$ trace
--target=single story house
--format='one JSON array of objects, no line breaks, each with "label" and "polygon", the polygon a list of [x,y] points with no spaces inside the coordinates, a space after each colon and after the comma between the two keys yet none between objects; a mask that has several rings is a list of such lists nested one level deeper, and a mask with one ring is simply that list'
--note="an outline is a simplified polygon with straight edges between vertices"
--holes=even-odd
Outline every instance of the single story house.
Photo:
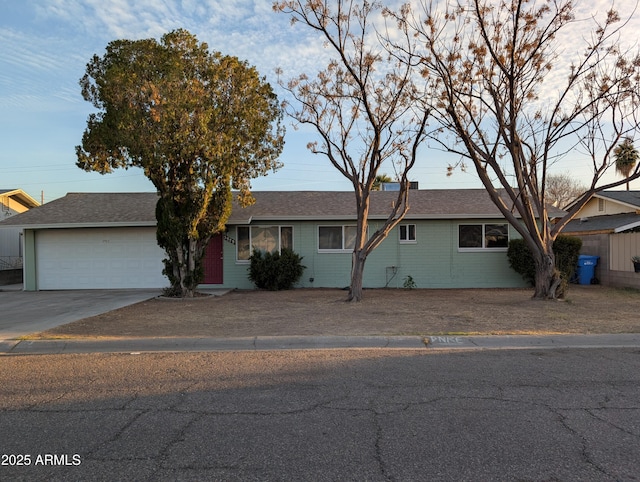
[{"label": "single story house", "polygon": [[[0,230],[0,285],[4,284],[19,283],[22,279],[22,230],[18,227],[14,227]],[[34,199],[21,189],[0,189],[0,221],[5,220],[15,215],[22,213],[39,206],[39,202]]]},{"label": "single story house", "polygon": [[597,194],[581,209],[576,217],[564,228],[563,233],[580,237],[583,242],[581,253],[600,257],[595,270],[595,275],[602,284],[621,287],[631,287],[640,288],[640,273],[635,273],[631,257],[640,255],[640,191],[604,191]]},{"label": "single story house", "polygon": [[[162,274],[163,251],[156,244],[155,193],[70,193],[64,197],[3,222],[0,226],[20,227],[24,232],[24,286],[26,290],[42,290],[104,288],[161,288],[169,284]],[[500,288],[525,286],[521,277],[510,268],[506,254],[509,239],[517,235],[516,231],[507,223],[483,189],[465,190],[410,190],[410,209],[405,219],[368,258],[363,279],[365,288],[401,287],[409,276],[418,288]],[[270,251],[288,247],[302,256],[305,269],[299,287],[347,287],[350,281],[351,255],[354,240],[355,202],[353,192],[311,191],[254,191],[255,204],[246,208],[234,207],[225,233],[214,237],[208,247],[205,258],[205,286],[246,289],[254,288],[246,275],[252,247]],[[372,193],[369,230],[373,232],[383,223],[397,195],[390,190]]]}]

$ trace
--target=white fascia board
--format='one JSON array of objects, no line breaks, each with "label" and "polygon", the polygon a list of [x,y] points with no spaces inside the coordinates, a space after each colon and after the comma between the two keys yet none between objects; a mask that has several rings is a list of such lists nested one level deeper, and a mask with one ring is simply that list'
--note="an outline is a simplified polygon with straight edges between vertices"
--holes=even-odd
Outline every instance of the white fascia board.
[{"label": "white fascia board", "polygon": [[148,222],[122,222],[100,223],[63,223],[41,224],[30,224],[7,226],[8,227],[18,227],[22,229],[36,230],[51,229],[63,229],[86,228],[106,228],[129,227],[156,227],[157,225],[156,221],[151,222],[147,221]]},{"label": "white fascia board", "polygon": [[[318,222],[335,221],[356,221],[356,216],[350,215],[314,216],[288,216],[284,217],[278,216],[266,216],[252,217],[247,220],[233,219],[226,224],[233,225],[249,224],[252,222],[280,222],[285,223],[299,221],[314,221]],[[409,220],[443,220],[466,219],[506,219],[502,215],[494,213],[489,214],[477,214],[435,215],[408,214],[402,219]],[[372,221],[386,220],[389,217],[385,215],[371,215],[368,219]]]},{"label": "white fascia board", "polygon": [[634,222],[614,229],[614,233],[618,233],[631,229],[635,228],[640,226],[640,220],[635,222]]},{"label": "white fascia board", "polygon": [[259,216],[249,218],[248,220],[241,223],[234,220],[228,224],[238,225],[241,224],[249,224],[253,222],[257,223],[269,221],[270,222],[286,223],[294,221],[346,221],[352,221],[356,219],[354,216],[288,216],[284,217],[278,216]]},{"label": "white fascia board", "polygon": [[230,218],[225,224],[227,225],[238,226],[251,224],[253,217],[249,217],[245,219],[239,218]]},{"label": "white fascia board", "polygon": [[466,214],[444,215],[406,215],[403,219],[420,220],[449,220],[472,219],[496,219],[505,220],[505,218],[502,214],[492,213],[490,214]]}]

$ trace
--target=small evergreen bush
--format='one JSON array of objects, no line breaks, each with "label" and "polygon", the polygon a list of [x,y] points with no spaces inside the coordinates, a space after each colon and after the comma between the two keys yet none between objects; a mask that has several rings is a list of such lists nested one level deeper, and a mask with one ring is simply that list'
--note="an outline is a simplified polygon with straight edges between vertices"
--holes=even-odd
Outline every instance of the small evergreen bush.
[{"label": "small evergreen bush", "polygon": [[[565,235],[561,235],[556,238],[553,245],[553,249],[555,256],[556,267],[560,272],[565,283],[571,280],[575,272],[578,260],[579,253],[582,246],[582,240],[574,236]],[[514,239],[510,240],[507,254],[511,268],[523,276],[523,278],[533,286],[535,283],[535,264],[531,252],[523,239]]]},{"label": "small evergreen bush", "polygon": [[404,278],[404,280],[403,287],[406,289],[415,289],[417,286],[414,280],[411,275],[409,275]]},{"label": "small evergreen bush", "polygon": [[302,258],[290,249],[283,248],[280,253],[276,252],[272,253],[255,250],[250,258],[249,279],[259,288],[269,290],[279,290],[290,289],[301,277],[306,267],[301,264]]}]

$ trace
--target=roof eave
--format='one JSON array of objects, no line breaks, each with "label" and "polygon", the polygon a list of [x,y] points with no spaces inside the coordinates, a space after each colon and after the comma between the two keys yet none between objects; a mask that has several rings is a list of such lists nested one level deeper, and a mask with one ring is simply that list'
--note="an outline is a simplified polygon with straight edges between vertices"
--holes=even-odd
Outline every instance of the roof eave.
[{"label": "roof eave", "polygon": [[21,189],[14,189],[16,190],[7,191],[1,194],[3,196],[16,198],[20,203],[29,208],[32,208],[40,206],[40,203]]},{"label": "roof eave", "polygon": [[640,226],[640,220],[635,222],[626,225],[615,228],[616,229],[612,232],[618,233],[632,229],[633,229]]},{"label": "roof eave", "polygon": [[[289,216],[267,215],[249,217],[248,219],[236,218],[232,218],[226,224],[235,225],[278,221],[285,222],[308,221],[356,221],[356,215],[339,215]],[[426,215],[414,214],[408,214],[402,219],[409,220],[424,220],[477,219],[504,219],[503,215],[496,213],[486,213],[482,214],[430,214]],[[367,218],[371,221],[376,221],[389,219],[387,215],[372,215]]]},{"label": "roof eave", "polygon": [[590,235],[611,234],[615,231],[611,228],[603,228],[601,229],[588,230],[574,231],[563,231],[563,234],[574,236]]},{"label": "roof eave", "polygon": [[129,227],[154,227],[157,225],[156,221],[140,221],[136,222],[109,222],[97,223],[93,222],[89,223],[54,223],[32,224],[20,224],[0,226],[0,228],[17,228],[34,230],[49,229],[62,229],[85,228],[106,228]]}]

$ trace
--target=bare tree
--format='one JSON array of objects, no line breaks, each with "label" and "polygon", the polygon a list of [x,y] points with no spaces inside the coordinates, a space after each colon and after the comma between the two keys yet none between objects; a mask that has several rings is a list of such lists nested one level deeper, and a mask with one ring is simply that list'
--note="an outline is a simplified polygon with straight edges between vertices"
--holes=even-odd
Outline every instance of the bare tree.
[{"label": "bare tree", "polygon": [[547,175],[546,182],[546,200],[547,204],[563,209],[576,199],[583,195],[587,188],[585,185],[566,172],[559,174],[553,174]]},{"label": "bare tree", "polygon": [[[348,299],[352,301],[361,301],[364,268],[367,257],[403,218],[409,209],[409,188],[408,173],[415,164],[418,146],[423,139],[428,116],[428,109],[414,116],[412,99],[416,90],[411,80],[413,67],[389,55],[380,43],[373,21],[382,19],[380,3],[376,2],[299,0],[276,2],[273,9],[292,15],[292,21],[298,21],[319,33],[335,56],[325,68],[312,77],[305,73],[282,85],[294,97],[295,105],[287,105],[288,112],[297,122],[312,125],[319,135],[321,141],[308,144],[312,153],[325,155],[335,168],[352,183],[355,196],[357,220],[357,229],[353,251],[350,289]],[[368,220],[371,194],[379,169],[386,163],[393,165],[400,184],[400,189],[385,221],[374,233],[368,233]]]},{"label": "bare tree", "polygon": [[[421,49],[418,53],[410,46],[395,44],[396,52],[409,64],[419,64],[430,89],[436,89],[437,103],[426,106],[442,127],[436,139],[447,149],[473,165],[493,201],[531,249],[536,267],[534,299],[552,299],[562,296],[566,282],[557,270],[552,245],[558,234],[596,192],[621,185],[640,176],[638,167],[630,171],[625,179],[603,185],[602,177],[615,163],[613,151],[620,139],[639,129],[635,114],[639,100],[640,56],[635,52],[621,51],[619,15],[609,10],[601,22],[593,19],[593,30],[564,72],[560,72],[560,87],[545,90],[547,81],[562,68],[561,47],[567,50],[575,45],[559,44],[559,38],[574,21],[574,7],[571,1],[485,0],[462,0],[436,4],[420,2],[419,12],[406,5],[399,12],[391,13],[405,33],[405,38],[419,40]],[[590,184],[564,217],[554,224],[548,217],[548,168],[575,149],[580,151],[593,174]]]}]

